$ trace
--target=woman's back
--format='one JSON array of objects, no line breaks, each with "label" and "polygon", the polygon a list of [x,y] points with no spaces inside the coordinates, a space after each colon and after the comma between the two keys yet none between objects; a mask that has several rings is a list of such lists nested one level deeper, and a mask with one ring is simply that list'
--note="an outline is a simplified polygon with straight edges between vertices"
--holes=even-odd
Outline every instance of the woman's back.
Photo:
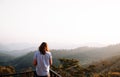
[{"label": "woman's back", "polygon": [[36,51],[34,55],[34,59],[38,60],[37,61],[36,69],[37,75],[42,76],[49,74],[50,62],[49,61],[52,57],[51,52],[46,52],[44,55],[39,52],[41,51]]}]

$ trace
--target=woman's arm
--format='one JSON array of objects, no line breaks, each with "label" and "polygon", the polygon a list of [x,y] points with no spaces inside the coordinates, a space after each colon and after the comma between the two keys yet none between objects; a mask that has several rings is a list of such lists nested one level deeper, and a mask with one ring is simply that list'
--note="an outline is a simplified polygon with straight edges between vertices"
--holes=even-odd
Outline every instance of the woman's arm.
[{"label": "woman's arm", "polygon": [[33,65],[36,66],[37,64],[37,60],[35,58],[33,61]]},{"label": "woman's arm", "polygon": [[49,59],[50,67],[52,64],[52,58]]}]

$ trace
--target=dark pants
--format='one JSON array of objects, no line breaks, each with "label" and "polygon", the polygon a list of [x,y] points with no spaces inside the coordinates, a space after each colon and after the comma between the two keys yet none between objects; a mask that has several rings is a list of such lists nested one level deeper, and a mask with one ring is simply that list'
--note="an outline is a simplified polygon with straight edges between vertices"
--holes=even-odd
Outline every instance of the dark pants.
[{"label": "dark pants", "polygon": [[49,77],[47,76],[36,76],[39,77]]},{"label": "dark pants", "polygon": [[49,75],[43,76],[38,76],[36,72],[34,77],[51,77]]}]

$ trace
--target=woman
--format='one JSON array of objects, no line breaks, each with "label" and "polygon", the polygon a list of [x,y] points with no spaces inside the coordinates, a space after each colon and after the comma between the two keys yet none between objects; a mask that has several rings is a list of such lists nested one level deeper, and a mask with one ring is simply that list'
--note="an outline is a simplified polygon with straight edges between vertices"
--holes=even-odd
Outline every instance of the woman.
[{"label": "woman", "polygon": [[49,71],[50,67],[52,64],[52,57],[51,52],[48,51],[48,46],[46,42],[44,42],[40,45],[39,50],[36,51],[34,55],[33,65],[36,66],[36,73],[38,77],[51,77],[49,75]]}]

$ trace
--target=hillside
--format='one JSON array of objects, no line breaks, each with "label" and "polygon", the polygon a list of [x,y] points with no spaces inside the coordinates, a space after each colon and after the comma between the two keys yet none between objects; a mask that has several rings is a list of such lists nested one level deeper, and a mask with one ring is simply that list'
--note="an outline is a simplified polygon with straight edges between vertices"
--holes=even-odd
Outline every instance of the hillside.
[{"label": "hillside", "polygon": [[120,72],[120,55],[116,56],[114,56],[105,60],[99,61],[95,63],[90,64],[93,65],[97,66],[95,68],[95,69],[97,72],[104,73],[111,71],[112,72]]},{"label": "hillside", "polygon": [[120,54],[119,56],[115,56],[104,60],[102,61],[95,62],[91,64],[89,64],[89,65],[85,67],[81,66],[82,65],[78,63],[80,62],[76,59],[72,59],[64,58],[59,59],[60,63],[60,65],[56,67],[51,68],[53,69],[59,73],[64,77],[120,77]]},{"label": "hillside", "polygon": [[15,57],[10,55],[6,53],[7,54],[0,52],[0,66],[3,62],[7,62],[14,59]]},{"label": "hillside", "polygon": [[[56,67],[57,66],[60,64],[59,59],[61,58],[65,58],[76,59],[80,61],[78,62],[82,65],[86,65],[87,63],[87,65],[92,63],[98,61],[104,60],[113,56],[115,56],[120,55],[120,46],[119,44],[117,45],[113,45],[105,47],[98,48],[92,47],[93,48],[89,47],[81,47],[73,49],[67,50],[63,49],[59,50],[49,50],[52,52],[53,58],[53,63]],[[9,65],[7,64],[14,66],[17,70],[21,70],[26,69],[30,67],[34,67],[32,65],[33,56],[34,52],[29,52],[29,53],[23,56],[19,57],[18,57],[15,59],[11,61],[10,57],[8,55],[8,59],[6,56],[7,59],[5,60],[9,61],[3,64],[5,65]],[[1,54],[1,56],[0,54],[1,60],[5,58],[6,57]],[[17,52],[16,53],[17,55]]]},{"label": "hillside", "polygon": [[17,71],[26,69],[30,67],[33,67],[32,60],[33,62],[33,55],[34,53],[33,52],[29,52],[29,53],[23,56],[17,58],[9,62],[9,65],[13,65],[16,69]]},{"label": "hillside", "polygon": [[51,50],[52,53],[54,58],[56,59],[63,58],[71,58],[78,59],[82,65],[90,63],[94,61],[102,60],[113,56],[120,55],[120,45],[119,44],[117,45],[112,45],[105,47],[98,48],[92,47],[93,48],[89,47],[80,47],[75,49],[67,50]]},{"label": "hillside", "polygon": [[13,51],[9,50],[11,51],[7,50],[9,51],[1,50],[0,49],[0,53],[7,54],[15,57],[19,57],[25,55],[34,50],[34,48],[26,48],[28,49],[16,50],[11,50]]}]

